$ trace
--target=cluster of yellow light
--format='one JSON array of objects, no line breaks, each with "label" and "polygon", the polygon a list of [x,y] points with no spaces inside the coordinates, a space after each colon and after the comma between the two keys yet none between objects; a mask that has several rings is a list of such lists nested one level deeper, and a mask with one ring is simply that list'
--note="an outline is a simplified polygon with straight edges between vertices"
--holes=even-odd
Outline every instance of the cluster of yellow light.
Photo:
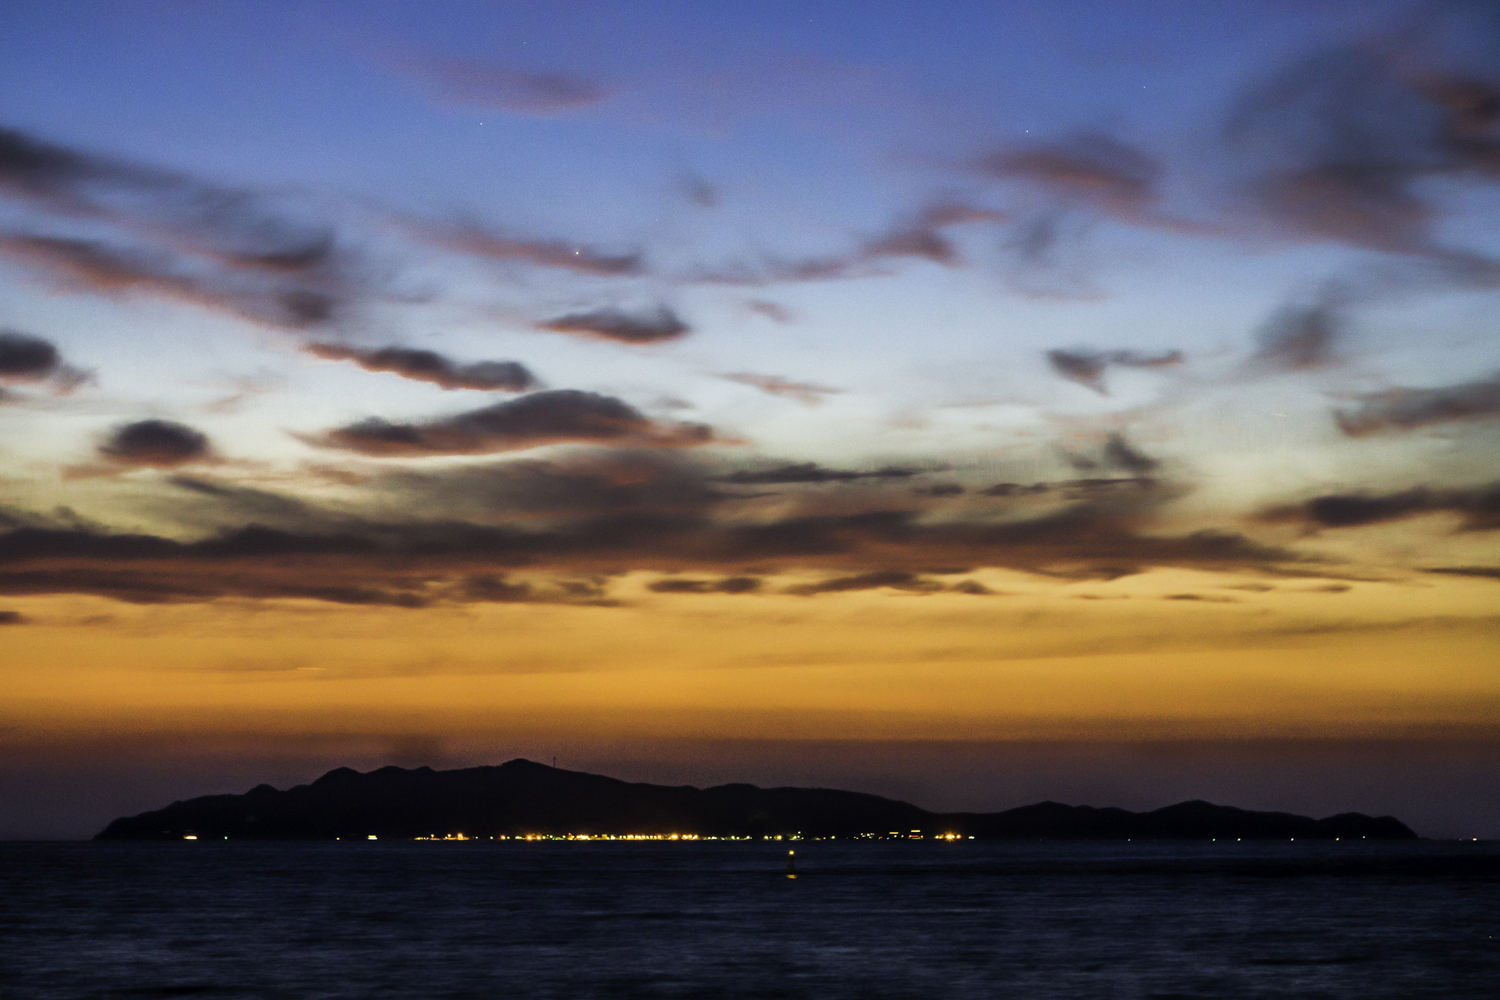
[{"label": "cluster of yellow light", "polygon": [[[920,830],[913,830],[908,833],[897,831],[891,831],[883,834],[879,833],[867,832],[855,835],[854,839],[882,840],[896,839],[920,840],[925,838]],[[947,841],[954,841],[975,838],[971,835],[966,836],[961,834],[950,832],[946,833],[933,835],[933,839]]]}]

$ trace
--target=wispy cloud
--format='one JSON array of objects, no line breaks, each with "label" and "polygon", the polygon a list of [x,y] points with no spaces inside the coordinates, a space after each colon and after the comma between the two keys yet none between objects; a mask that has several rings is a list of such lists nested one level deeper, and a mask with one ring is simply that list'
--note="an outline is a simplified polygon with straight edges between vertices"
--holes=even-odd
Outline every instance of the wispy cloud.
[{"label": "wispy cloud", "polygon": [[1259,330],[1256,337],[1257,347],[1247,362],[1251,371],[1274,372],[1300,372],[1326,367],[1335,362],[1337,342],[1345,336],[1347,323],[1343,313],[1343,302],[1339,296],[1326,294],[1310,305],[1289,306],[1277,311]]},{"label": "wispy cloud", "polygon": [[1299,504],[1276,506],[1261,512],[1257,518],[1264,523],[1301,525],[1310,529],[1358,527],[1395,521],[1428,514],[1445,513],[1459,515],[1461,530],[1472,531],[1500,529],[1500,482],[1463,489],[1419,487],[1383,494],[1360,493],[1332,494],[1317,497]]},{"label": "wispy cloud", "polygon": [[607,251],[578,242],[520,236],[496,230],[474,222],[454,221],[445,222],[402,217],[398,222],[403,231],[416,240],[453,253],[494,261],[513,262],[601,277],[639,276],[645,269],[643,254],[637,251],[619,252]]},{"label": "wispy cloud", "polygon": [[263,325],[301,329],[329,322],[341,302],[332,294],[312,288],[278,283],[242,282],[220,273],[204,272],[170,253],[115,246],[101,241],[22,234],[0,235],[0,253],[20,262],[57,286],[108,295],[145,294],[230,313]]},{"label": "wispy cloud", "polygon": [[[1241,96],[1226,119],[1225,142],[1247,173],[1244,188],[1259,213],[1295,237],[1336,242],[1384,253],[1422,257],[1449,268],[1457,281],[1500,283],[1500,262],[1440,244],[1433,233],[1442,213],[1432,196],[1420,189],[1424,179],[1444,176],[1492,182],[1500,180],[1500,140],[1494,133],[1500,88],[1445,65],[1405,40],[1387,48],[1340,46],[1316,52],[1283,68]],[[1490,45],[1500,44],[1491,24]]]},{"label": "wispy cloud", "polygon": [[426,56],[401,59],[395,63],[398,69],[428,85],[444,103],[470,106],[536,117],[552,117],[575,112],[600,104],[612,96],[612,91],[597,80],[556,72],[538,72],[505,67],[471,60]]},{"label": "wispy cloud", "polygon": [[1080,348],[1048,350],[1045,356],[1052,370],[1061,377],[1075,382],[1103,395],[1107,395],[1104,375],[1110,366],[1143,369],[1157,369],[1180,366],[1185,358],[1181,351],[1174,350],[1158,354],[1149,354],[1126,350],[1102,351],[1084,347]]},{"label": "wispy cloud", "polygon": [[1500,414],[1500,374],[1485,380],[1431,388],[1395,388],[1358,397],[1358,408],[1336,410],[1335,418],[1340,430],[1349,437],[1365,437],[1378,434],[1408,431],[1435,425],[1496,419]]},{"label": "wispy cloud", "polygon": [[741,470],[715,477],[718,481],[736,485],[779,485],[834,482],[845,482],[867,479],[909,479],[925,470],[891,466],[868,470],[832,469],[810,462]]},{"label": "wispy cloud", "polygon": [[1151,219],[1160,196],[1157,188],[1164,169],[1154,157],[1116,138],[1101,133],[1085,133],[1052,143],[997,151],[980,158],[975,165],[979,171],[995,179],[1028,181],[1062,198],[1090,205],[1133,222]]},{"label": "wispy cloud", "polygon": [[809,406],[818,406],[824,402],[826,396],[840,393],[842,390],[813,383],[796,382],[777,376],[741,372],[724,374],[720,376],[726,380],[753,387],[769,394],[790,398]]},{"label": "wispy cloud", "polygon": [[889,273],[891,262],[906,259],[924,260],[946,267],[958,267],[962,262],[958,249],[946,230],[969,224],[1000,224],[1012,221],[1009,213],[999,209],[953,200],[937,200],[897,222],[884,232],[861,240],[848,250],[825,255],[794,258],[767,257],[759,261],[700,268],[681,279],[690,283],[750,286],[857,279]]}]

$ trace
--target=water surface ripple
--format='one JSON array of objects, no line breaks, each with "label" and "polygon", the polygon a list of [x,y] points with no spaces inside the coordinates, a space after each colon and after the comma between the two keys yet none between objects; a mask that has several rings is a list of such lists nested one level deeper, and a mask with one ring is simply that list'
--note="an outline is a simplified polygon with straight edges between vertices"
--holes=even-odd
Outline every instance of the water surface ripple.
[{"label": "water surface ripple", "polygon": [[799,879],[784,878],[787,843],[214,843],[0,844],[0,995],[8,1000],[200,996],[208,998],[685,998],[1069,998],[1123,1000],[1206,998],[1500,998],[1500,846],[1492,844],[1198,843],[929,843],[796,843]]}]

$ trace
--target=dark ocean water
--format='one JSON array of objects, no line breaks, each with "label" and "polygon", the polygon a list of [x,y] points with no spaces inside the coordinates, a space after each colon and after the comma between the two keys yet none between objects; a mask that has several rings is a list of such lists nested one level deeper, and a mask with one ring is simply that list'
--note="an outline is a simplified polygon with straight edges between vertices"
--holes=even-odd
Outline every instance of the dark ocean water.
[{"label": "dark ocean water", "polygon": [[797,843],[798,880],[784,878],[787,844],[370,843],[284,844],[176,843],[0,844],[0,997],[29,999],[130,997],[281,998],[571,998],[613,997],[1020,998],[1500,998],[1500,844],[1191,844]]}]

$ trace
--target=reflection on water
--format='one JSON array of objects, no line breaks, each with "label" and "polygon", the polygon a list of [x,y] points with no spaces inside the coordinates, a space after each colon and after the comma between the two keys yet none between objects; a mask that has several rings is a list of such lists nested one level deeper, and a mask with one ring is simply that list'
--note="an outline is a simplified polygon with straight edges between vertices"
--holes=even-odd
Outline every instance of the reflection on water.
[{"label": "reflection on water", "polygon": [[177,842],[141,844],[0,844],[0,995],[6,998],[207,997],[341,998],[844,997],[1187,998],[1191,997],[1486,998],[1500,997],[1500,849],[1491,844],[1183,844],[803,843],[796,850],[796,880],[788,879],[784,844],[400,843],[276,844]]}]

